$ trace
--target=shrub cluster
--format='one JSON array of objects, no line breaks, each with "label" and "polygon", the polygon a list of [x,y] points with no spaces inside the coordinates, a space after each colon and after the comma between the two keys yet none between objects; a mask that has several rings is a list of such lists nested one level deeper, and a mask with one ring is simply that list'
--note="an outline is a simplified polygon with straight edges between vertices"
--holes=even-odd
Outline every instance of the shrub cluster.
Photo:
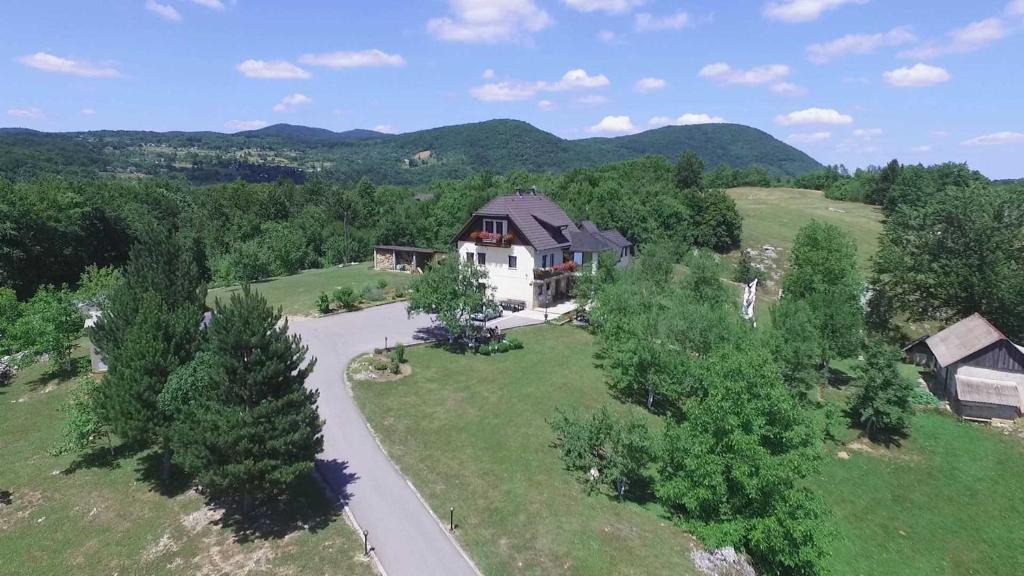
[{"label": "shrub cluster", "polygon": [[504,353],[509,351],[522,349],[524,345],[522,341],[513,337],[507,337],[506,339],[498,342],[494,342],[480,346],[477,351],[479,355],[489,356],[495,354]]}]

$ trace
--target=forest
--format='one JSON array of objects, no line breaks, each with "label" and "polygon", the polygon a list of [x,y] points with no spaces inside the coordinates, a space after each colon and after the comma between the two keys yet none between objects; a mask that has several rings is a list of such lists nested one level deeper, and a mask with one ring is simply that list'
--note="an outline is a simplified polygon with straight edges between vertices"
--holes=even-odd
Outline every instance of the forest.
[{"label": "forest", "polygon": [[272,182],[282,177],[300,183],[310,176],[351,185],[365,177],[376,184],[427,185],[438,180],[463,179],[484,171],[504,174],[514,170],[558,174],[577,168],[595,167],[652,154],[674,159],[684,148],[696,151],[710,167],[724,166],[740,170],[757,169],[772,178],[796,177],[820,169],[821,165],[806,154],[757,129],[735,124],[671,126],[620,137],[566,140],[518,120],[493,120],[485,122],[442,127],[393,135],[364,130],[333,132],[324,129],[281,124],[239,133],[111,131],[48,133],[22,129],[0,129],[0,178],[24,181],[55,174],[67,177],[93,177],[101,175],[135,178],[142,176],[179,176],[195,184],[225,183],[240,179],[250,182]]}]

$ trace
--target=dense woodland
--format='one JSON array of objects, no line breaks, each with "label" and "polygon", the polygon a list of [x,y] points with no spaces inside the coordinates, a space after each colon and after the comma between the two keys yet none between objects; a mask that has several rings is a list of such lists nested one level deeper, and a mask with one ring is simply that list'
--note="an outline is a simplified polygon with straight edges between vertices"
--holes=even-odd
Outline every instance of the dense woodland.
[{"label": "dense woodland", "polygon": [[283,124],[230,135],[211,132],[177,132],[103,131],[72,133],[45,133],[20,129],[0,129],[0,178],[23,181],[54,174],[71,177],[117,176],[131,178],[143,176],[178,176],[196,184],[224,183],[240,179],[250,182],[272,182],[282,177],[300,183],[312,175],[334,182],[351,185],[365,177],[377,184],[426,185],[439,180],[462,179],[484,171],[501,173],[520,169],[535,173],[563,173],[575,168],[594,167],[653,154],[673,158],[683,149],[694,149],[710,167],[724,166],[741,170],[754,169],[773,178],[794,177],[820,169],[821,165],[804,153],[754,128],[731,124],[672,126],[621,137],[565,140],[520,121],[494,120],[486,122],[443,127],[395,135],[359,130],[337,133],[321,129]]}]

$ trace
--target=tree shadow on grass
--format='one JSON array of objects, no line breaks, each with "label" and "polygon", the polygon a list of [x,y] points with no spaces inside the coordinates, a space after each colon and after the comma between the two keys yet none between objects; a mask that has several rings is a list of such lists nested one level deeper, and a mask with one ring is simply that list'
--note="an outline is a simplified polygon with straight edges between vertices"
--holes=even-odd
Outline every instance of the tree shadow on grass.
[{"label": "tree shadow on grass", "polygon": [[415,341],[426,342],[447,342],[449,335],[448,330],[443,326],[437,324],[430,326],[416,329],[413,337]]},{"label": "tree shadow on grass", "polygon": [[850,385],[853,380],[853,376],[841,370],[831,367],[829,367],[826,381],[829,386],[835,389],[842,389]]},{"label": "tree shadow on grass", "polygon": [[[243,543],[256,540],[281,539],[297,531],[308,531],[314,533],[329,527],[340,515],[351,497],[348,486],[359,478],[349,471],[345,462],[318,460],[315,465],[316,473],[301,477],[287,491],[287,497],[265,502],[248,514],[243,514],[240,500],[218,501],[214,504],[225,512],[217,524],[234,532],[236,541]],[[329,491],[325,491],[325,484]]]},{"label": "tree shadow on grass", "polygon": [[137,447],[123,443],[112,447],[107,445],[95,447],[76,456],[74,460],[63,470],[62,474],[72,474],[81,470],[92,469],[101,469],[112,470],[120,468],[124,460],[138,454],[141,450]]},{"label": "tree shadow on grass", "polygon": [[181,495],[190,489],[192,485],[191,478],[176,465],[172,464],[170,470],[169,478],[165,481],[163,477],[164,461],[163,451],[153,450],[146,453],[137,459],[136,470],[140,480],[149,485],[151,490],[163,496],[171,498]]}]

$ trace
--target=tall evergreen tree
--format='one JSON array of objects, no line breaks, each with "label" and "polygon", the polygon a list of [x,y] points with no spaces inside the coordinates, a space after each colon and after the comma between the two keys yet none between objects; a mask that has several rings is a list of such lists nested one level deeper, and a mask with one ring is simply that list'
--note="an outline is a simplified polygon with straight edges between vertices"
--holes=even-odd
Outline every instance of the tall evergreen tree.
[{"label": "tall evergreen tree", "polygon": [[685,150],[677,161],[675,175],[677,188],[681,191],[692,189],[699,189],[703,187],[703,177],[705,165],[701,157],[691,150]]},{"label": "tall evergreen tree", "polygon": [[[195,365],[188,366],[167,392],[182,400],[171,400],[170,404],[185,408],[175,435],[176,458],[213,496],[241,503],[243,513],[249,512],[254,504],[279,495],[296,479],[312,470],[315,457],[323,449],[322,424],[316,408],[318,393],[305,389],[304,382],[314,368],[315,358],[306,363],[307,350],[298,336],[289,334],[287,322],[279,324],[281,312],[270,307],[262,295],[245,286],[226,303],[217,303],[214,319],[209,328],[209,356],[203,355]],[[179,387],[198,381],[192,398]]]},{"label": "tall evergreen tree", "polygon": [[127,441],[141,445],[159,445],[164,451],[164,480],[169,476],[171,421],[158,409],[158,398],[172,372],[193,357],[200,344],[200,325],[206,292],[193,259],[191,247],[183,245],[172,231],[151,224],[143,230],[139,242],[132,250],[123,280],[111,292],[108,303],[91,334],[108,366],[108,373],[97,393],[97,407],[102,417],[118,435]]}]

